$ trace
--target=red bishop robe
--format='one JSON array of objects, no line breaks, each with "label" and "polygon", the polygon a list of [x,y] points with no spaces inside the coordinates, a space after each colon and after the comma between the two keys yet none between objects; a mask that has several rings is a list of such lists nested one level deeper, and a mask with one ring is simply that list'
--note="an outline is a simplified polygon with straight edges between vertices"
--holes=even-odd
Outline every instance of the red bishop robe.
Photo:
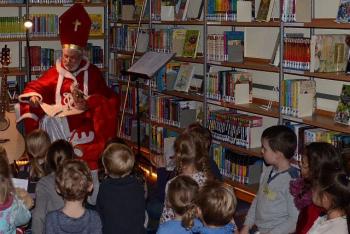
[{"label": "red bishop robe", "polygon": [[29,98],[34,95],[38,96],[44,103],[51,104],[60,104],[65,105],[64,99],[67,94],[71,92],[71,86],[73,83],[77,84],[79,89],[86,95],[90,97],[87,100],[88,110],[81,114],[66,116],[69,127],[68,131],[72,134],[78,134],[78,137],[87,136],[91,130],[94,134],[93,141],[76,146],[83,153],[81,158],[87,162],[91,170],[98,169],[98,160],[100,155],[104,148],[106,141],[116,135],[117,123],[116,115],[119,107],[117,97],[110,88],[108,88],[102,76],[100,71],[96,66],[89,63],[88,60],[84,59],[75,73],[71,73],[64,69],[60,61],[57,61],[56,66],[51,68],[42,76],[36,80],[29,82],[26,86],[23,92],[19,97],[20,103],[20,108],[16,107],[17,121],[25,120],[25,127],[27,133],[39,127],[39,121],[45,114],[40,107],[30,107],[28,103]]}]

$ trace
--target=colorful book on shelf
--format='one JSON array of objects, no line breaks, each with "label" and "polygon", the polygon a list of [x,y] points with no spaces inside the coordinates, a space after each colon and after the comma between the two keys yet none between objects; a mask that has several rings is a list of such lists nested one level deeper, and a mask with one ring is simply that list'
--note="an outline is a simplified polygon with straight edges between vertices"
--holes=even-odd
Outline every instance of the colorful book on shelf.
[{"label": "colorful book on shelf", "polygon": [[335,122],[341,123],[343,124],[350,125],[350,85],[344,84],[343,85],[339,99],[338,105],[335,114]]},{"label": "colorful book on shelf", "polygon": [[200,31],[198,30],[186,30],[185,38],[184,43],[182,55],[183,57],[187,57],[196,58],[196,55],[199,42]]},{"label": "colorful book on shelf", "polygon": [[225,54],[227,54],[227,61],[229,62],[233,62],[242,63],[244,60],[244,32],[242,31],[226,31],[225,33],[224,31],[226,46],[225,44],[226,48]]},{"label": "colorful book on shelf", "polygon": [[346,69],[348,58],[349,51],[349,47],[346,42],[348,36],[343,34],[325,34],[321,35],[314,35],[311,37],[310,54],[311,52],[310,72],[344,72]]},{"label": "colorful book on shelf", "polygon": [[103,35],[103,22],[102,15],[100,14],[89,14],[91,21],[92,22],[90,32],[90,36],[99,36]]},{"label": "colorful book on shelf", "polygon": [[181,64],[180,68],[175,81],[174,84],[173,90],[185,92],[188,92],[192,78],[194,74],[195,68],[193,64]]},{"label": "colorful book on shelf", "polygon": [[340,2],[337,14],[336,21],[336,22],[341,23],[349,23],[350,21],[350,0],[340,0]]},{"label": "colorful book on shelf", "polygon": [[274,6],[275,2],[275,0],[261,0],[260,3],[256,19],[258,21],[270,21],[270,20]]}]

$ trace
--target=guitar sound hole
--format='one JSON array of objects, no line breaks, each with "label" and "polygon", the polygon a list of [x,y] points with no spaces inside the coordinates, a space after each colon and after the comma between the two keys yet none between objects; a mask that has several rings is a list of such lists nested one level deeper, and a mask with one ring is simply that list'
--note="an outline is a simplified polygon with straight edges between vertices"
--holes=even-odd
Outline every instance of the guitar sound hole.
[{"label": "guitar sound hole", "polygon": [[0,121],[0,131],[4,131],[5,130],[9,127],[10,123],[9,119],[6,117],[5,118],[1,118]]}]

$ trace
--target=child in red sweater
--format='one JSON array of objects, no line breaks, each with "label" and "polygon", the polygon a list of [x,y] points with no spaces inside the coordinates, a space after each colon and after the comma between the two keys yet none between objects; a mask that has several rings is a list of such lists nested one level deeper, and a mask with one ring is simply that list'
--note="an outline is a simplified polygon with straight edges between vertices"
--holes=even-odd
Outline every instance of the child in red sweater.
[{"label": "child in red sweater", "polygon": [[306,234],[320,215],[323,211],[321,207],[316,206],[312,201],[312,195],[311,188],[313,183],[318,180],[321,173],[325,170],[340,170],[343,166],[341,157],[333,145],[323,142],[313,142],[305,147],[300,164],[301,174],[302,178],[291,181],[290,186],[291,193],[294,197],[295,206],[300,210],[296,228],[296,234]]}]

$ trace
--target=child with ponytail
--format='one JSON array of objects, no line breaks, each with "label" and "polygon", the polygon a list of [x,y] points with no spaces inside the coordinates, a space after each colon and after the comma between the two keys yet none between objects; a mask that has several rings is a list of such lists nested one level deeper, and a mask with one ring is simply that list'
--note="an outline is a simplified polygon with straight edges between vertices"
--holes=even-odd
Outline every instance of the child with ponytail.
[{"label": "child with ponytail", "polygon": [[175,177],[171,182],[168,187],[168,194],[166,202],[168,207],[171,207],[175,215],[174,219],[168,221],[159,226],[157,234],[188,234],[193,233],[191,229],[195,226],[202,226],[199,220],[195,219],[196,215],[196,207],[194,203],[195,198],[198,194],[199,187],[196,181],[194,181],[191,177],[183,175]]},{"label": "child with ponytail", "polygon": [[308,234],[350,234],[350,177],[342,170],[335,171],[331,170],[329,171],[322,171],[321,175],[316,183],[313,183],[312,194],[312,199],[314,204],[322,207],[326,211],[326,215],[318,218],[314,223],[310,230],[309,230]]},{"label": "child with ponytail", "polygon": [[[197,136],[189,132],[185,132],[178,136],[174,144],[176,167],[177,175],[185,175],[189,176],[197,182],[200,187],[204,185],[205,182],[209,180],[213,180],[213,176],[211,172],[208,153],[206,148],[203,148],[202,144],[198,141]],[[162,215],[160,219],[160,224],[175,218],[173,210],[169,207],[168,207],[166,201],[163,210]],[[168,185],[173,180],[169,180],[166,186],[165,191],[165,201],[167,200]]]}]

